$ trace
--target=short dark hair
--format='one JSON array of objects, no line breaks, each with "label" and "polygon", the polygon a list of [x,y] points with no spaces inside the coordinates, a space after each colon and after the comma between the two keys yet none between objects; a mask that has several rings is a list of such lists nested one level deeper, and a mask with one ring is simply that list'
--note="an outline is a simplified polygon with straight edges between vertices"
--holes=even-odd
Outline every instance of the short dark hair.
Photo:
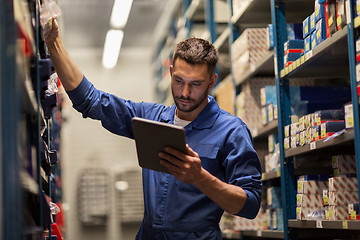
[{"label": "short dark hair", "polygon": [[209,41],[199,38],[192,37],[194,38],[189,38],[182,41],[177,44],[174,52],[172,61],[175,68],[175,61],[179,58],[185,61],[189,64],[195,65],[196,64],[207,64],[210,76],[214,74],[216,66],[218,59],[218,51]]}]

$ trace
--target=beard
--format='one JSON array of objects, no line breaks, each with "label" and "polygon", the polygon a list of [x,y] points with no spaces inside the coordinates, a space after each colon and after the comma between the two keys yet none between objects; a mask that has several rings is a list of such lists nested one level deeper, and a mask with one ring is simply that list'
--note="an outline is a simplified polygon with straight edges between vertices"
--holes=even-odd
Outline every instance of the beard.
[{"label": "beard", "polygon": [[[175,104],[178,110],[184,112],[191,112],[198,108],[202,105],[204,101],[208,101],[208,97],[209,91],[205,91],[198,99],[193,99],[189,97],[180,96],[175,96],[173,91],[172,91]],[[190,104],[186,105],[183,105],[180,100],[190,101]]]}]

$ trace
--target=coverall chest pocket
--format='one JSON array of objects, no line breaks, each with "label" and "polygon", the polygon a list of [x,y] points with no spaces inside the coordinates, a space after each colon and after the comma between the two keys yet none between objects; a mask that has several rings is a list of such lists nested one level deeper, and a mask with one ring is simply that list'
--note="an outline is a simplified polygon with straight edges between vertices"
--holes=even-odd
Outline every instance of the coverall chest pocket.
[{"label": "coverall chest pocket", "polygon": [[[198,153],[201,160],[202,167],[215,176],[217,171],[219,171],[219,167],[221,167],[217,158],[219,150],[219,147],[215,145],[209,144],[198,144],[194,145],[190,145],[190,146],[194,151]],[[181,181],[176,181],[179,188],[179,189],[187,191],[196,192],[200,192],[197,188],[190,184],[179,182]]]}]

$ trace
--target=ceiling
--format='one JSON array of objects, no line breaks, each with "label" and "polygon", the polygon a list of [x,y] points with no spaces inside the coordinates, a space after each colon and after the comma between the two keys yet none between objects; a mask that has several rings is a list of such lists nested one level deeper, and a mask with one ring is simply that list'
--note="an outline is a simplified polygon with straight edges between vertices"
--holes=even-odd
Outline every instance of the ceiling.
[{"label": "ceiling", "polygon": [[[61,20],[63,25],[63,37],[68,48],[103,48],[106,33],[110,28],[109,22],[114,0],[61,0],[60,5],[62,12]],[[124,30],[124,36],[122,48],[136,48],[151,47],[154,39],[153,33],[159,19],[165,9],[167,0],[133,0],[132,7],[127,24]]]}]

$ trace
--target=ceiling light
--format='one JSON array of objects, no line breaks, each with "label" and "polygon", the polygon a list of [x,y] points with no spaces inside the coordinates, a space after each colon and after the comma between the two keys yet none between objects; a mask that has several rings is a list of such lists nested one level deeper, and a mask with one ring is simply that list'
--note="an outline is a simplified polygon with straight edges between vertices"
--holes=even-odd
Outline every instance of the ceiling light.
[{"label": "ceiling light", "polygon": [[124,28],[127,22],[128,17],[131,9],[132,1],[133,0],[114,0],[114,3],[110,20],[110,25],[114,28]]},{"label": "ceiling light", "polygon": [[110,69],[114,67],[116,65],[118,58],[122,42],[124,34],[122,30],[109,30],[106,35],[102,61],[103,66],[106,68]]}]

